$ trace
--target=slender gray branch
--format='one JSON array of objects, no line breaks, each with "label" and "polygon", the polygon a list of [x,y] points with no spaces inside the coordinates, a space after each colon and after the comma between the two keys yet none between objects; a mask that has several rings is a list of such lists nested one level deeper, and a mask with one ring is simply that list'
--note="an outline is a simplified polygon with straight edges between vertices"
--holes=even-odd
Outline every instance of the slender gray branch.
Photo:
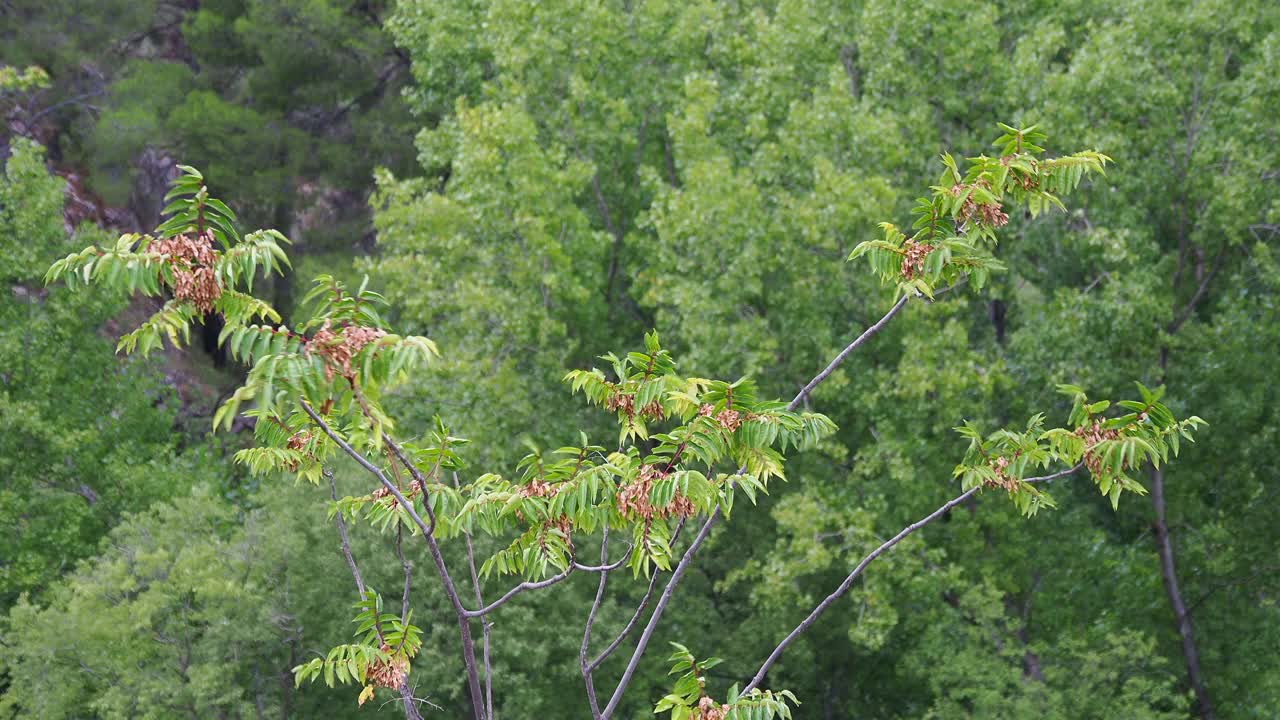
[{"label": "slender gray branch", "polygon": [[1205,295],[1210,284],[1221,269],[1226,252],[1227,245],[1225,242],[1217,253],[1209,271],[1205,275],[1190,299],[1179,314],[1166,329],[1171,334],[1176,333],[1190,317]]},{"label": "slender gray branch", "polygon": [[[863,572],[870,563],[911,534],[940,518],[953,508],[978,492],[982,486],[978,485],[948,501],[925,517],[908,526],[866,555],[848,575],[839,587],[818,604],[800,624],[790,632],[768,657],[753,678],[742,690],[744,694],[758,687],[769,670],[793,642],[813,625],[817,618],[849,591],[853,583]],[[1029,483],[1045,482],[1075,473],[1083,463],[1078,463],[1071,468],[1045,476],[1025,479]]]},{"label": "slender gray branch", "polygon": [[908,302],[912,296],[904,294],[881,319],[869,327],[845,348],[817,375],[804,386],[787,407],[788,410],[793,410],[800,405],[809,394],[838,368],[852,352],[886,325]]},{"label": "slender gray branch", "polygon": [[376,478],[398,502],[422,532],[448,598],[453,606],[457,616],[474,717],[478,720],[486,720],[487,716],[480,687],[469,620],[448,571],[434,535],[435,517],[427,492],[427,483],[415,466],[407,460],[398,444],[384,434],[383,439],[420,484],[425,508],[431,520],[429,527],[395,484],[388,479],[381,469],[371,463],[360,453],[354,449],[324,421],[305,400],[300,398],[298,403],[315,424],[350,457]]},{"label": "slender gray branch", "polygon": [[596,566],[588,566],[575,562],[571,562],[564,571],[554,576],[538,581],[525,581],[514,587],[495,601],[476,610],[465,610],[464,614],[468,617],[473,618],[481,617],[492,612],[523,592],[541,589],[555,585],[568,578],[574,571],[604,574],[621,567],[626,561],[626,556],[611,564]]},{"label": "slender gray branch", "polygon": [[[335,515],[335,521],[340,535],[342,551],[357,587],[361,600],[365,599],[366,587],[352,553],[345,523],[340,510]],[[406,680],[397,688],[401,698],[406,720],[423,720],[414,701]],[[402,604],[403,622],[407,622],[409,583],[408,567],[400,550],[399,529],[396,546],[402,564],[405,564],[405,592]],[[336,485],[332,472],[325,467],[322,472],[329,481],[332,500],[337,501]],[[376,623],[374,627],[381,642],[385,643],[380,627]]]},{"label": "slender gray branch", "polygon": [[[580,646],[579,659],[580,670],[583,677],[593,720],[599,720],[601,715],[592,674],[593,670],[589,665],[587,658],[589,650],[591,634],[597,613],[602,603],[609,575],[608,571],[600,572],[600,578],[596,594],[585,623],[583,638]],[[606,522],[602,530],[601,553],[601,565],[607,564],[608,550],[608,526]]]},{"label": "slender gray branch", "polygon": [[[482,659],[484,671],[484,686],[487,717],[493,718],[492,687],[492,674],[490,656],[491,629],[492,625],[487,619],[482,619]],[[474,591],[477,606],[484,606],[480,580],[476,568],[474,550],[470,533],[463,531],[469,571]],[[453,471],[452,476],[455,489],[460,488],[457,473]]]},{"label": "slender gray branch", "polygon": [[721,514],[721,508],[717,505],[700,530],[676,567],[662,593],[630,659],[622,677],[601,716],[605,720],[611,717],[631,681],[657,625],[681,579],[691,563],[693,558],[709,534],[712,527]]},{"label": "slender gray branch", "polygon": [[[610,644],[593,659],[588,664],[588,669],[594,672],[625,640],[635,627],[648,604],[656,587],[657,582],[661,576],[659,572],[654,572],[644,595],[628,622]],[[682,517],[672,535],[671,545],[675,546],[686,520]]]},{"label": "slender gray branch", "polygon": [[559,583],[568,578],[575,568],[575,564],[570,564],[564,571],[552,577],[539,581],[525,581],[514,587],[495,601],[476,610],[463,610],[464,616],[470,618],[480,618],[492,612],[523,592],[545,588]]},{"label": "slender gray branch", "polygon": [[404,555],[402,547],[402,537],[403,531],[402,526],[397,525],[395,548],[397,556],[401,564],[404,578],[402,598],[402,624],[407,624],[410,605],[411,577],[412,565],[407,560]]},{"label": "slender gray branch", "polygon": [[[354,559],[350,546],[346,526],[340,509],[335,515],[335,523],[339,533],[341,544],[341,549],[350,571],[355,581],[361,600],[365,598],[366,590],[362,576]],[[326,468],[321,471],[329,481],[332,501],[337,502],[336,484],[332,472]]]},{"label": "slender gray branch", "polygon": [[437,519],[430,498],[427,479],[405,454],[402,448],[388,434],[382,433],[382,439],[418,483],[424,507],[430,521],[430,529],[422,527],[422,523],[411,503],[405,507],[423,530],[429,553],[436,567],[447,597],[454,609],[458,624],[473,711],[477,720],[490,720],[479,680],[473,639],[467,611],[458,594],[456,585],[450,575],[436,539],[431,532],[437,526]]}]

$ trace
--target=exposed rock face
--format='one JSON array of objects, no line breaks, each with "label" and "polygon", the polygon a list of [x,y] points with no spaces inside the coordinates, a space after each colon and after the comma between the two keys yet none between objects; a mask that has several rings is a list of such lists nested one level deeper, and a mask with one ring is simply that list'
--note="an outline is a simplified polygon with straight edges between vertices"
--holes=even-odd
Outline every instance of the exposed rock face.
[{"label": "exposed rock face", "polygon": [[169,187],[170,182],[177,176],[177,161],[166,151],[155,148],[147,148],[135,160],[134,164],[137,171],[128,203],[128,209],[136,221],[138,231],[154,228],[160,223],[160,215],[164,205],[163,198]]}]

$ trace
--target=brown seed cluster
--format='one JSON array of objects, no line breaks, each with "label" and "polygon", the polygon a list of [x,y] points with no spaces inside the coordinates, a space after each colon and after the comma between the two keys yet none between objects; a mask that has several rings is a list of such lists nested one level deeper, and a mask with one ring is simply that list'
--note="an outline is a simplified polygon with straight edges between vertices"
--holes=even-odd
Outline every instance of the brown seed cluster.
[{"label": "brown seed cluster", "polygon": [[214,304],[221,295],[222,290],[212,266],[216,260],[218,254],[213,250],[213,234],[207,230],[193,237],[185,234],[157,240],[151,243],[148,249],[152,253],[166,256],[172,267],[174,276],[173,289],[176,300],[191,302],[201,313],[211,312]]},{"label": "brown seed cluster", "polygon": [[[387,487],[383,486],[374,490],[369,496],[374,500],[380,500],[390,497],[390,503],[389,507],[394,510],[399,502]],[[422,485],[418,480],[414,480],[409,483],[407,490],[402,490],[405,499],[411,501],[422,492]]]},{"label": "brown seed cluster", "polygon": [[213,234],[207,230],[193,237],[185,234],[159,239],[151,242],[147,249],[151,254],[159,254],[168,256],[170,262],[180,263],[190,266],[196,265],[205,266],[211,266],[216,260],[216,253],[213,249]]},{"label": "brown seed cluster", "polygon": [[553,485],[535,477],[532,481],[522,486],[519,491],[522,497],[553,497],[557,495],[560,489],[560,485]]},{"label": "brown seed cluster", "polygon": [[[402,685],[407,675],[408,661],[402,657],[390,656],[385,660],[376,660],[368,666],[366,676],[369,683],[376,686],[395,689]],[[385,653],[390,653],[391,649],[385,642],[380,649]]]},{"label": "brown seed cluster", "polygon": [[325,366],[326,378],[331,380],[335,370],[343,377],[350,379],[354,376],[351,366],[351,359],[367,345],[386,335],[385,331],[377,328],[349,325],[343,327],[335,332],[327,319],[322,327],[318,330],[307,344],[307,352],[314,351],[327,361]]},{"label": "brown seed cluster", "polygon": [[614,392],[606,401],[605,405],[606,409],[613,412],[620,411],[629,418],[633,417],[634,413],[634,395],[618,392]]},{"label": "brown seed cluster", "polygon": [[[311,437],[311,433],[304,429],[292,435],[288,440],[286,444],[287,448],[297,451],[302,451]],[[296,460],[288,463],[287,467],[289,471],[293,472],[297,471],[300,463]]]},{"label": "brown seed cluster", "polygon": [[729,710],[728,706],[722,705],[707,696],[703,696],[700,700],[698,706],[698,720],[724,720],[727,716]]},{"label": "brown seed cluster", "polygon": [[996,475],[995,480],[986,481],[985,484],[990,487],[999,487],[1011,492],[1015,491],[1018,486],[1018,480],[1007,471],[1010,464],[1010,459],[1006,457],[997,457],[990,464]]},{"label": "brown seed cluster", "polygon": [[717,422],[726,430],[733,433],[741,424],[743,416],[738,410],[726,409],[716,415]]},{"label": "brown seed cluster", "polygon": [[287,448],[294,450],[302,450],[311,438],[311,434],[309,430],[304,429],[291,436],[287,442]]},{"label": "brown seed cluster", "polygon": [[[621,412],[630,420],[637,414],[635,406],[635,394],[626,393],[615,390],[605,401],[605,408],[610,411]],[[660,421],[666,417],[664,409],[656,399],[641,407],[639,411],[640,416]]]},{"label": "brown seed cluster", "polygon": [[212,311],[213,305],[222,294],[222,289],[217,280],[214,270],[209,267],[198,267],[193,270],[188,270],[175,268],[173,289],[175,297],[179,300],[189,301],[202,313],[208,313]]},{"label": "brown seed cluster", "polygon": [[1096,421],[1092,425],[1076,429],[1075,434],[1084,439],[1086,446],[1084,454],[1084,461],[1086,466],[1095,476],[1100,474],[1102,458],[1097,454],[1093,452],[1093,448],[1101,442],[1114,439],[1120,434],[1116,429],[1103,429],[1101,421]]},{"label": "brown seed cluster", "polygon": [[734,432],[740,427],[742,423],[757,417],[754,413],[735,410],[730,407],[716,413],[712,404],[702,404],[698,412],[698,416],[711,418],[724,429],[729,432]]},{"label": "brown seed cluster", "polygon": [[662,421],[665,417],[665,411],[656,399],[643,407],[640,412],[642,416],[650,418],[657,421]]},{"label": "brown seed cluster", "polygon": [[1008,220],[1008,215],[1002,209],[1001,205],[994,203],[989,204],[982,204],[979,208],[985,222],[994,227],[1001,227],[1007,224]]},{"label": "brown seed cluster", "polygon": [[618,508],[623,515],[631,519],[642,519],[648,522],[655,518],[662,519],[669,517],[690,517],[696,513],[693,504],[686,496],[678,493],[665,507],[655,507],[650,500],[650,492],[653,482],[666,477],[666,472],[652,465],[641,465],[637,480],[622,488],[618,495]]},{"label": "brown seed cluster", "polygon": [[924,272],[924,261],[928,254],[934,250],[935,246],[925,243],[918,243],[909,239],[904,242],[902,248],[904,255],[901,270],[902,277],[907,280],[911,280]]},{"label": "brown seed cluster", "polygon": [[[967,223],[975,214],[979,214],[985,223],[994,227],[1004,226],[1008,221],[1008,216],[1003,210],[999,203],[978,204],[971,196],[965,199],[958,213],[958,217],[962,223]],[[971,187],[979,187],[990,190],[990,183],[983,178],[972,185],[968,184],[958,184],[951,187],[950,192],[953,197],[958,197]],[[1023,178],[1022,183],[1024,188],[1029,187],[1029,179]]]}]

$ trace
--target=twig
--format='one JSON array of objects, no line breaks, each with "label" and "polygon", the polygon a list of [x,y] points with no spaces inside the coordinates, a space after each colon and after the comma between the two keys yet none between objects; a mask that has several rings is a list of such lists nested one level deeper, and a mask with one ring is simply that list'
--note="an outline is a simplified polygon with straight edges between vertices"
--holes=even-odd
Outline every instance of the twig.
[{"label": "twig", "polygon": [[395,545],[396,554],[402,566],[404,578],[404,584],[402,598],[402,623],[407,625],[408,621],[409,604],[411,585],[411,576],[412,566],[406,559],[403,553],[402,546],[402,527],[397,523],[397,531]]},{"label": "twig", "polygon": [[1204,277],[1191,298],[1178,316],[1166,329],[1169,334],[1175,334],[1189,318],[1205,295],[1209,285],[1221,268],[1228,244],[1224,243],[1217,253],[1209,271]]},{"label": "twig", "polygon": [[[616,689],[601,716],[602,720],[608,720],[620,701],[623,694],[634,676],[635,670],[660,617],[663,613],[672,593],[720,514],[721,508],[717,505],[678,564],[662,594]],[[851,353],[884,327],[906,304],[912,296],[904,294],[882,318],[863,332],[843,350],[795,396],[785,409],[791,411],[798,407],[813,390],[830,376],[834,371]],[[746,468],[739,468],[738,474],[744,472]]]},{"label": "twig", "polygon": [[880,320],[868,328],[835,357],[823,370],[804,386],[787,407],[788,411],[793,410],[800,405],[809,394],[838,368],[851,353],[888,323],[906,304],[912,296],[904,294]]},{"label": "twig", "polygon": [[624,673],[601,716],[605,720],[611,717],[633,677],[640,660],[644,653],[658,623],[678,584],[691,563],[694,556],[705,540],[715,522],[720,517],[721,509],[718,504],[702,527],[673,572],[641,636]]},{"label": "twig", "polygon": [[550,578],[539,581],[525,581],[514,587],[497,600],[476,610],[463,610],[463,616],[470,618],[480,618],[492,612],[523,592],[545,588],[559,583],[568,578],[575,568],[575,564],[570,564],[564,571]]},{"label": "twig", "polygon": [[400,446],[384,433],[383,439],[420,484],[425,508],[431,520],[430,527],[423,521],[414,507],[380,469],[355,450],[324,421],[304,399],[300,398],[299,404],[312,421],[349,456],[379,480],[421,530],[447,596],[454,608],[458,620],[460,637],[462,641],[464,664],[467,674],[474,715],[477,720],[487,719],[475,663],[475,655],[469,620],[448,571],[434,535],[435,517],[427,492],[427,484],[415,466],[406,459]]},{"label": "twig", "polygon": [[[658,580],[662,576],[655,571],[647,589],[639,604],[630,619],[613,641],[588,664],[588,668],[593,671],[599,667],[617,648],[629,635],[634,628],[652,596]],[[672,537],[671,545],[675,544],[685,523],[685,519],[681,518]]]},{"label": "twig", "polygon": [[[493,718],[492,689],[492,677],[490,657],[491,623],[486,619],[482,619],[482,659],[484,671],[484,684],[486,711],[489,717]],[[484,606],[480,581],[476,568],[474,551],[470,532],[462,532],[464,538],[469,569],[477,606]],[[457,473],[453,471],[452,476],[455,489],[460,489]]]},{"label": "twig", "polygon": [[[583,677],[593,720],[599,720],[601,716],[592,675],[592,669],[588,663],[587,657],[589,649],[592,628],[594,624],[596,615],[602,603],[607,584],[609,572],[601,572],[597,592],[585,623],[583,638],[580,647],[579,658],[580,670]],[[606,522],[602,530],[601,553],[601,561],[602,565],[607,562],[608,540],[608,526]]]},{"label": "twig", "polygon": [[[815,622],[817,618],[849,591],[853,583],[870,563],[911,534],[931,523],[976,493],[983,487],[978,485],[953,498],[920,520],[908,526],[865,556],[845,579],[840,586],[815,607],[803,621],[784,638],[782,642],[773,650],[752,679],[742,690],[744,694],[758,687],[771,667],[788,647]],[[1078,462],[1075,466],[1050,475],[1025,479],[1029,483],[1045,482],[1072,474],[1081,468],[1082,464]]]},{"label": "twig", "polygon": [[[361,600],[365,599],[366,589],[361,574],[351,552],[348,535],[342,513],[340,509],[335,513],[335,523],[339,532],[342,552],[356,584]],[[335,503],[337,502],[336,485],[331,469],[325,468],[321,471],[329,481],[331,492],[331,497]]]},{"label": "twig", "polygon": [[[340,535],[342,551],[355,582],[362,601],[366,599],[366,587],[351,551],[345,523],[340,508],[335,514],[335,521]],[[413,701],[412,693],[408,687],[407,679],[402,681],[398,689],[402,702],[407,720],[423,720]],[[400,532],[398,527],[397,532],[396,550],[405,569],[405,586],[402,604],[402,623],[407,623],[407,616],[409,592],[409,567],[401,551]],[[336,485],[332,472],[327,467],[321,471],[329,481],[332,500],[337,503]],[[386,645],[385,640],[379,623],[375,622],[373,627],[379,639],[380,645]]]}]

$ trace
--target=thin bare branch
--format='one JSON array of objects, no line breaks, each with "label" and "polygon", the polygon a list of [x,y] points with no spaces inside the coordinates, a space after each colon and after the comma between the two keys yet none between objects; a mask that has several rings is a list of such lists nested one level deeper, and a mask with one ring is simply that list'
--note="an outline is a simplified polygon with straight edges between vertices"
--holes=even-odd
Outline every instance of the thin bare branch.
[{"label": "thin bare branch", "polygon": [[[645,593],[629,621],[609,645],[602,651],[587,665],[592,672],[609,657],[631,633],[649,602],[656,587],[657,582],[661,576],[659,572],[654,572]],[[671,545],[675,546],[686,520],[682,517],[672,535]]]},{"label": "thin bare branch", "polygon": [[[600,572],[600,578],[596,595],[589,611],[580,648],[579,658],[580,670],[583,677],[593,720],[599,720],[601,716],[591,668],[588,663],[587,657],[589,650],[591,634],[596,615],[602,603],[608,580],[608,571]],[[608,525],[604,524],[602,531],[601,552],[601,562],[603,566],[607,561],[608,543]]]},{"label": "thin bare branch", "polygon": [[300,398],[299,404],[312,421],[350,457],[376,478],[398,502],[422,532],[448,598],[453,606],[458,620],[460,637],[462,641],[464,665],[467,673],[473,713],[476,720],[486,720],[487,716],[479,682],[469,619],[457,593],[456,587],[449,574],[437,542],[432,532],[435,526],[435,517],[427,492],[427,484],[416,467],[405,457],[402,448],[384,433],[383,439],[420,484],[425,508],[431,520],[430,526],[422,520],[411,502],[407,500],[396,485],[388,479],[381,469],[369,462],[362,454],[355,450],[323,420],[305,400]]},{"label": "thin bare branch", "polygon": [[[338,529],[343,554],[357,587],[361,600],[365,599],[366,587],[352,553],[345,523],[340,510],[335,515],[335,523]],[[401,698],[406,720],[422,720],[406,680],[397,688]],[[405,569],[405,586],[402,604],[402,622],[407,623],[407,617],[409,590],[409,567],[401,551],[400,532],[399,527],[397,533],[396,550]],[[332,473],[327,467],[321,471],[329,481],[332,499],[337,502],[336,484]],[[380,626],[375,623],[374,628],[381,643],[385,644]]]},{"label": "thin bare branch", "polygon": [[1226,254],[1227,246],[1225,242],[1217,253],[1210,269],[1205,275],[1191,298],[1180,313],[1170,324],[1166,330],[1171,334],[1176,333],[1189,318],[1204,297],[1210,284],[1221,268]]},{"label": "thin bare branch", "polygon": [[886,325],[908,302],[912,296],[904,294],[882,318],[863,332],[843,350],[799,392],[787,407],[788,410],[793,410],[800,405],[809,394],[838,368],[852,352]]},{"label": "thin bare branch", "polygon": [[[908,526],[865,556],[845,579],[840,586],[815,607],[803,621],[787,635],[768,657],[753,678],[742,690],[744,694],[758,687],[769,670],[793,642],[813,625],[817,618],[849,591],[853,583],[863,572],[870,563],[911,534],[940,518],[953,508],[978,492],[982,486],[976,486],[945,503],[925,517]],[[1045,476],[1025,479],[1030,483],[1044,482],[1072,474],[1079,470],[1083,463],[1078,464],[1065,470]]]},{"label": "thin bare branch", "polygon": [[678,584],[691,563],[693,558],[709,534],[712,527],[721,514],[721,508],[717,505],[696,536],[672,574],[641,636],[622,677],[601,716],[605,720],[611,717],[631,681],[656,627]]},{"label": "thin bare branch", "polygon": [[[350,546],[346,526],[340,510],[335,513],[335,523],[339,533],[343,555],[356,584],[360,598],[364,599],[366,591],[362,576],[354,559]],[[332,501],[337,502],[336,485],[331,469],[325,468],[321,472],[329,480]]]},{"label": "thin bare branch", "polygon": [[[660,618],[674,590],[720,514],[721,509],[718,505],[702,527],[674,571],[661,596],[622,677],[601,717],[606,720],[611,716],[634,675],[635,669]],[[903,295],[881,319],[869,327],[836,356],[827,366],[805,385],[787,406],[788,411],[796,409],[816,387],[826,380],[845,360],[855,350],[883,328],[910,300],[911,295]],[[738,470],[738,475],[745,471],[745,467]]]},{"label": "thin bare branch", "polygon": [[403,531],[402,526],[397,525],[397,530],[395,544],[396,553],[402,567],[404,579],[402,598],[402,624],[407,624],[410,605],[411,577],[412,565],[406,559],[402,549],[402,539]]},{"label": "thin bare branch", "polygon": [[[486,619],[482,619],[482,658],[484,673],[484,686],[486,710],[488,717],[493,718],[492,687],[492,676],[490,654],[491,632],[492,624]],[[468,566],[477,606],[484,606],[480,580],[476,568],[474,549],[470,533],[463,531],[463,535],[465,542]],[[452,476],[455,489],[459,489],[460,485],[457,473],[453,471]]]},{"label": "thin bare branch", "polygon": [[[469,618],[445,563],[437,541],[431,531],[438,525],[428,489],[429,483],[418,468],[408,458],[399,444],[384,432],[383,440],[419,484],[424,508],[430,520],[430,529],[424,527],[412,505],[407,505],[407,510],[423,530],[429,553],[436,567],[446,595],[454,609],[458,624],[473,711],[477,720],[486,720],[490,717],[480,685]],[[392,491],[399,497],[398,491]]]},{"label": "thin bare branch", "polygon": [[568,578],[576,567],[571,563],[565,570],[555,576],[539,581],[525,581],[511,589],[497,600],[476,610],[463,610],[464,616],[470,618],[480,618],[492,612],[523,592],[545,588],[559,583]]}]

